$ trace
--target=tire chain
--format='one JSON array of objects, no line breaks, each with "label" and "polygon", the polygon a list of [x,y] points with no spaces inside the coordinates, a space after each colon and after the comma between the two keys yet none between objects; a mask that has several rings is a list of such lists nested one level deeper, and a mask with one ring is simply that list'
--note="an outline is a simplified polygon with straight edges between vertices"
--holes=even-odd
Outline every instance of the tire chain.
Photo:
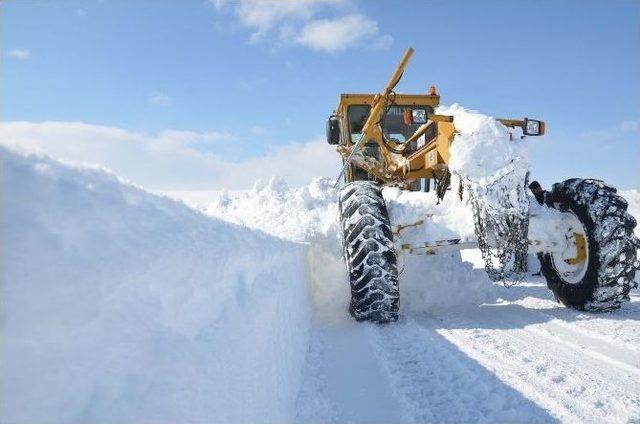
[{"label": "tire chain", "polygon": [[[502,189],[501,205],[503,208],[500,214],[483,207],[481,197],[469,181],[466,181],[467,190],[472,208],[474,223],[474,230],[485,265],[485,269],[490,279],[494,281],[501,281],[506,288],[517,284],[525,278],[525,271],[516,269],[517,258],[526,257],[528,250],[529,200],[526,191],[528,183],[528,172],[523,183],[516,187],[518,204],[516,205],[511,204],[506,187]],[[489,230],[493,233],[498,246],[492,249],[488,241]],[[507,212],[507,208],[511,210],[516,212]],[[497,267],[495,261],[499,262]]]}]

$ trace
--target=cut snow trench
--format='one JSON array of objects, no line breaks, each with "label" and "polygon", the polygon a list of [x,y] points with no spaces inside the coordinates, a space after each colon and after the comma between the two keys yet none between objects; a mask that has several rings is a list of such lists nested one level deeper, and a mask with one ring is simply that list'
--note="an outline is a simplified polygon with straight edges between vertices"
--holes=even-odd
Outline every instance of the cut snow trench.
[{"label": "cut snow trench", "polygon": [[[142,421],[201,421],[213,416],[223,421],[290,421],[296,414],[295,400],[308,344],[309,306],[305,246],[205,217],[173,201],[153,196],[100,170],[68,167],[43,156],[24,156],[2,148],[2,246],[12,246],[3,252],[2,284],[2,421],[70,422],[79,420]],[[309,251],[315,314],[329,325],[337,324],[335,336],[349,346],[353,340],[339,332],[342,325],[349,325],[366,348],[367,338],[346,314],[348,294],[337,234],[335,196],[322,178],[307,188],[292,191],[277,180],[233,201],[224,197],[216,205],[225,205],[228,219],[238,216],[237,220],[293,240],[313,242]],[[427,295],[416,287],[416,298]],[[421,300],[414,307],[427,307]],[[379,398],[388,398],[383,389]]]}]

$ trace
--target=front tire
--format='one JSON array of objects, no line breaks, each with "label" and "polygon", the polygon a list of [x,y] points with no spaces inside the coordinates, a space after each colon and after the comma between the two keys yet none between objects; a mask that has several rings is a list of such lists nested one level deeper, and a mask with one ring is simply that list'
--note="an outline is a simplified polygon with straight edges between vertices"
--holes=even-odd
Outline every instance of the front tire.
[{"label": "front tire", "polygon": [[355,181],[344,186],[340,191],[339,202],[344,257],[347,268],[351,291],[350,312],[356,320],[367,320],[378,323],[384,323],[397,320],[399,307],[398,273],[396,263],[396,256],[391,228],[385,203],[379,186],[373,181]]},{"label": "front tire", "polygon": [[560,302],[567,306],[582,310],[593,311],[608,311],[620,308],[623,303],[629,300],[629,291],[638,284],[634,281],[636,269],[640,268],[636,257],[640,243],[633,233],[637,221],[626,212],[627,202],[617,194],[616,189],[598,180],[576,178],[555,184],[548,196],[546,202],[550,207],[573,214],[581,224],[587,244],[586,262],[574,280],[567,278],[567,273],[562,273],[562,268],[567,266],[551,253],[540,253],[541,272],[546,279],[549,288]]}]

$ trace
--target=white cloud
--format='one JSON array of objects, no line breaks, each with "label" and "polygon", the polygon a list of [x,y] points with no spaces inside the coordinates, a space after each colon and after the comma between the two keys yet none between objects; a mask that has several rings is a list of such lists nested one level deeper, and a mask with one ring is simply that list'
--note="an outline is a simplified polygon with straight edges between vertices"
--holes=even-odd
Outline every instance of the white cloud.
[{"label": "white cloud", "polygon": [[[391,35],[380,35],[377,22],[359,13],[344,14],[347,9],[355,9],[351,0],[211,0],[216,9],[220,11],[230,6],[241,25],[251,30],[250,40],[254,42],[271,37],[271,41],[277,44],[297,44],[309,47],[318,51],[333,53],[358,45],[366,38],[374,41],[370,45],[376,48],[388,48],[392,41]],[[335,13],[335,17],[318,19],[317,15],[329,11]]]},{"label": "white cloud", "polygon": [[343,2],[338,0],[242,0],[238,4],[237,14],[243,24],[255,30],[259,33],[263,33],[271,29],[278,24],[291,20],[305,20],[311,18],[319,7],[338,4]]},{"label": "white cloud", "polygon": [[588,129],[581,131],[574,135],[576,138],[588,141],[603,143],[603,146],[606,145],[614,146],[622,140],[628,140],[631,132],[632,133],[640,132],[640,119],[634,120],[624,120],[613,126],[607,126],[596,129]]},{"label": "white cloud", "polygon": [[294,187],[308,184],[314,177],[323,176],[335,177],[340,169],[341,163],[339,155],[332,146],[328,145],[324,139],[318,138],[302,143],[291,143],[275,148],[263,156],[250,158],[238,163],[232,163],[228,162],[223,165],[225,171],[215,179],[215,187],[236,188],[249,188],[259,179],[265,181],[275,175],[284,178],[288,185]]},{"label": "white cloud", "polygon": [[315,50],[328,52],[330,53],[342,51],[352,46],[357,44],[366,38],[376,37],[378,33],[378,26],[376,22],[360,14],[353,14],[331,20],[329,19],[321,19],[308,22],[302,29],[300,33],[296,38],[296,42],[309,47]]},{"label": "white cloud", "polygon": [[635,119],[637,120],[628,120],[621,122],[620,127],[620,129],[624,132],[639,132],[640,130],[640,119]]},{"label": "white cloud", "polygon": [[13,58],[20,60],[26,60],[30,58],[31,54],[30,50],[26,49],[12,49],[7,52],[7,56]]},{"label": "white cloud", "polygon": [[156,93],[151,93],[149,97],[149,102],[154,105],[159,106],[167,107],[172,105],[172,98],[168,95],[164,93],[158,92],[154,92]]},{"label": "white cloud", "polygon": [[234,136],[227,133],[213,132],[166,131],[152,135],[129,131],[121,128],[69,122],[9,122],[0,124],[0,144],[19,150],[41,152],[66,161],[97,164],[110,169],[120,176],[150,189],[171,190],[194,190],[239,189],[250,188],[257,179],[267,179],[273,175],[283,176],[292,187],[309,183],[314,176],[335,176],[339,170],[340,162],[337,152],[320,138],[301,143],[292,143],[275,147],[261,157],[227,159],[210,152],[223,150],[216,147],[236,142]]},{"label": "white cloud", "polygon": [[241,0],[237,1],[217,0],[211,0],[216,9],[220,10],[232,4],[234,8],[234,12],[241,24],[255,31],[254,35],[262,34],[272,29],[284,21],[291,20],[304,20],[309,19],[316,13],[318,8],[323,6],[344,4],[347,0]]},{"label": "white cloud", "polygon": [[265,135],[269,132],[267,128],[259,126],[254,126],[250,128],[251,135],[252,134],[256,136],[261,136]]},{"label": "white cloud", "polygon": [[386,34],[380,36],[373,40],[373,42],[371,46],[376,49],[386,49],[390,47],[393,43],[393,37],[390,35]]}]

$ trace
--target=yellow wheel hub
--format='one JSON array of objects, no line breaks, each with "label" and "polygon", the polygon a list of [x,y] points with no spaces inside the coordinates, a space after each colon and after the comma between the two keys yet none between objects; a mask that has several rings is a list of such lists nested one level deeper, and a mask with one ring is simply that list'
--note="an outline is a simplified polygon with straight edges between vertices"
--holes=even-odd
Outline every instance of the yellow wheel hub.
[{"label": "yellow wheel hub", "polygon": [[586,240],[583,234],[573,232],[573,241],[576,248],[576,256],[572,258],[566,259],[565,258],[565,262],[570,265],[576,265],[586,260],[587,256],[586,247]]}]

